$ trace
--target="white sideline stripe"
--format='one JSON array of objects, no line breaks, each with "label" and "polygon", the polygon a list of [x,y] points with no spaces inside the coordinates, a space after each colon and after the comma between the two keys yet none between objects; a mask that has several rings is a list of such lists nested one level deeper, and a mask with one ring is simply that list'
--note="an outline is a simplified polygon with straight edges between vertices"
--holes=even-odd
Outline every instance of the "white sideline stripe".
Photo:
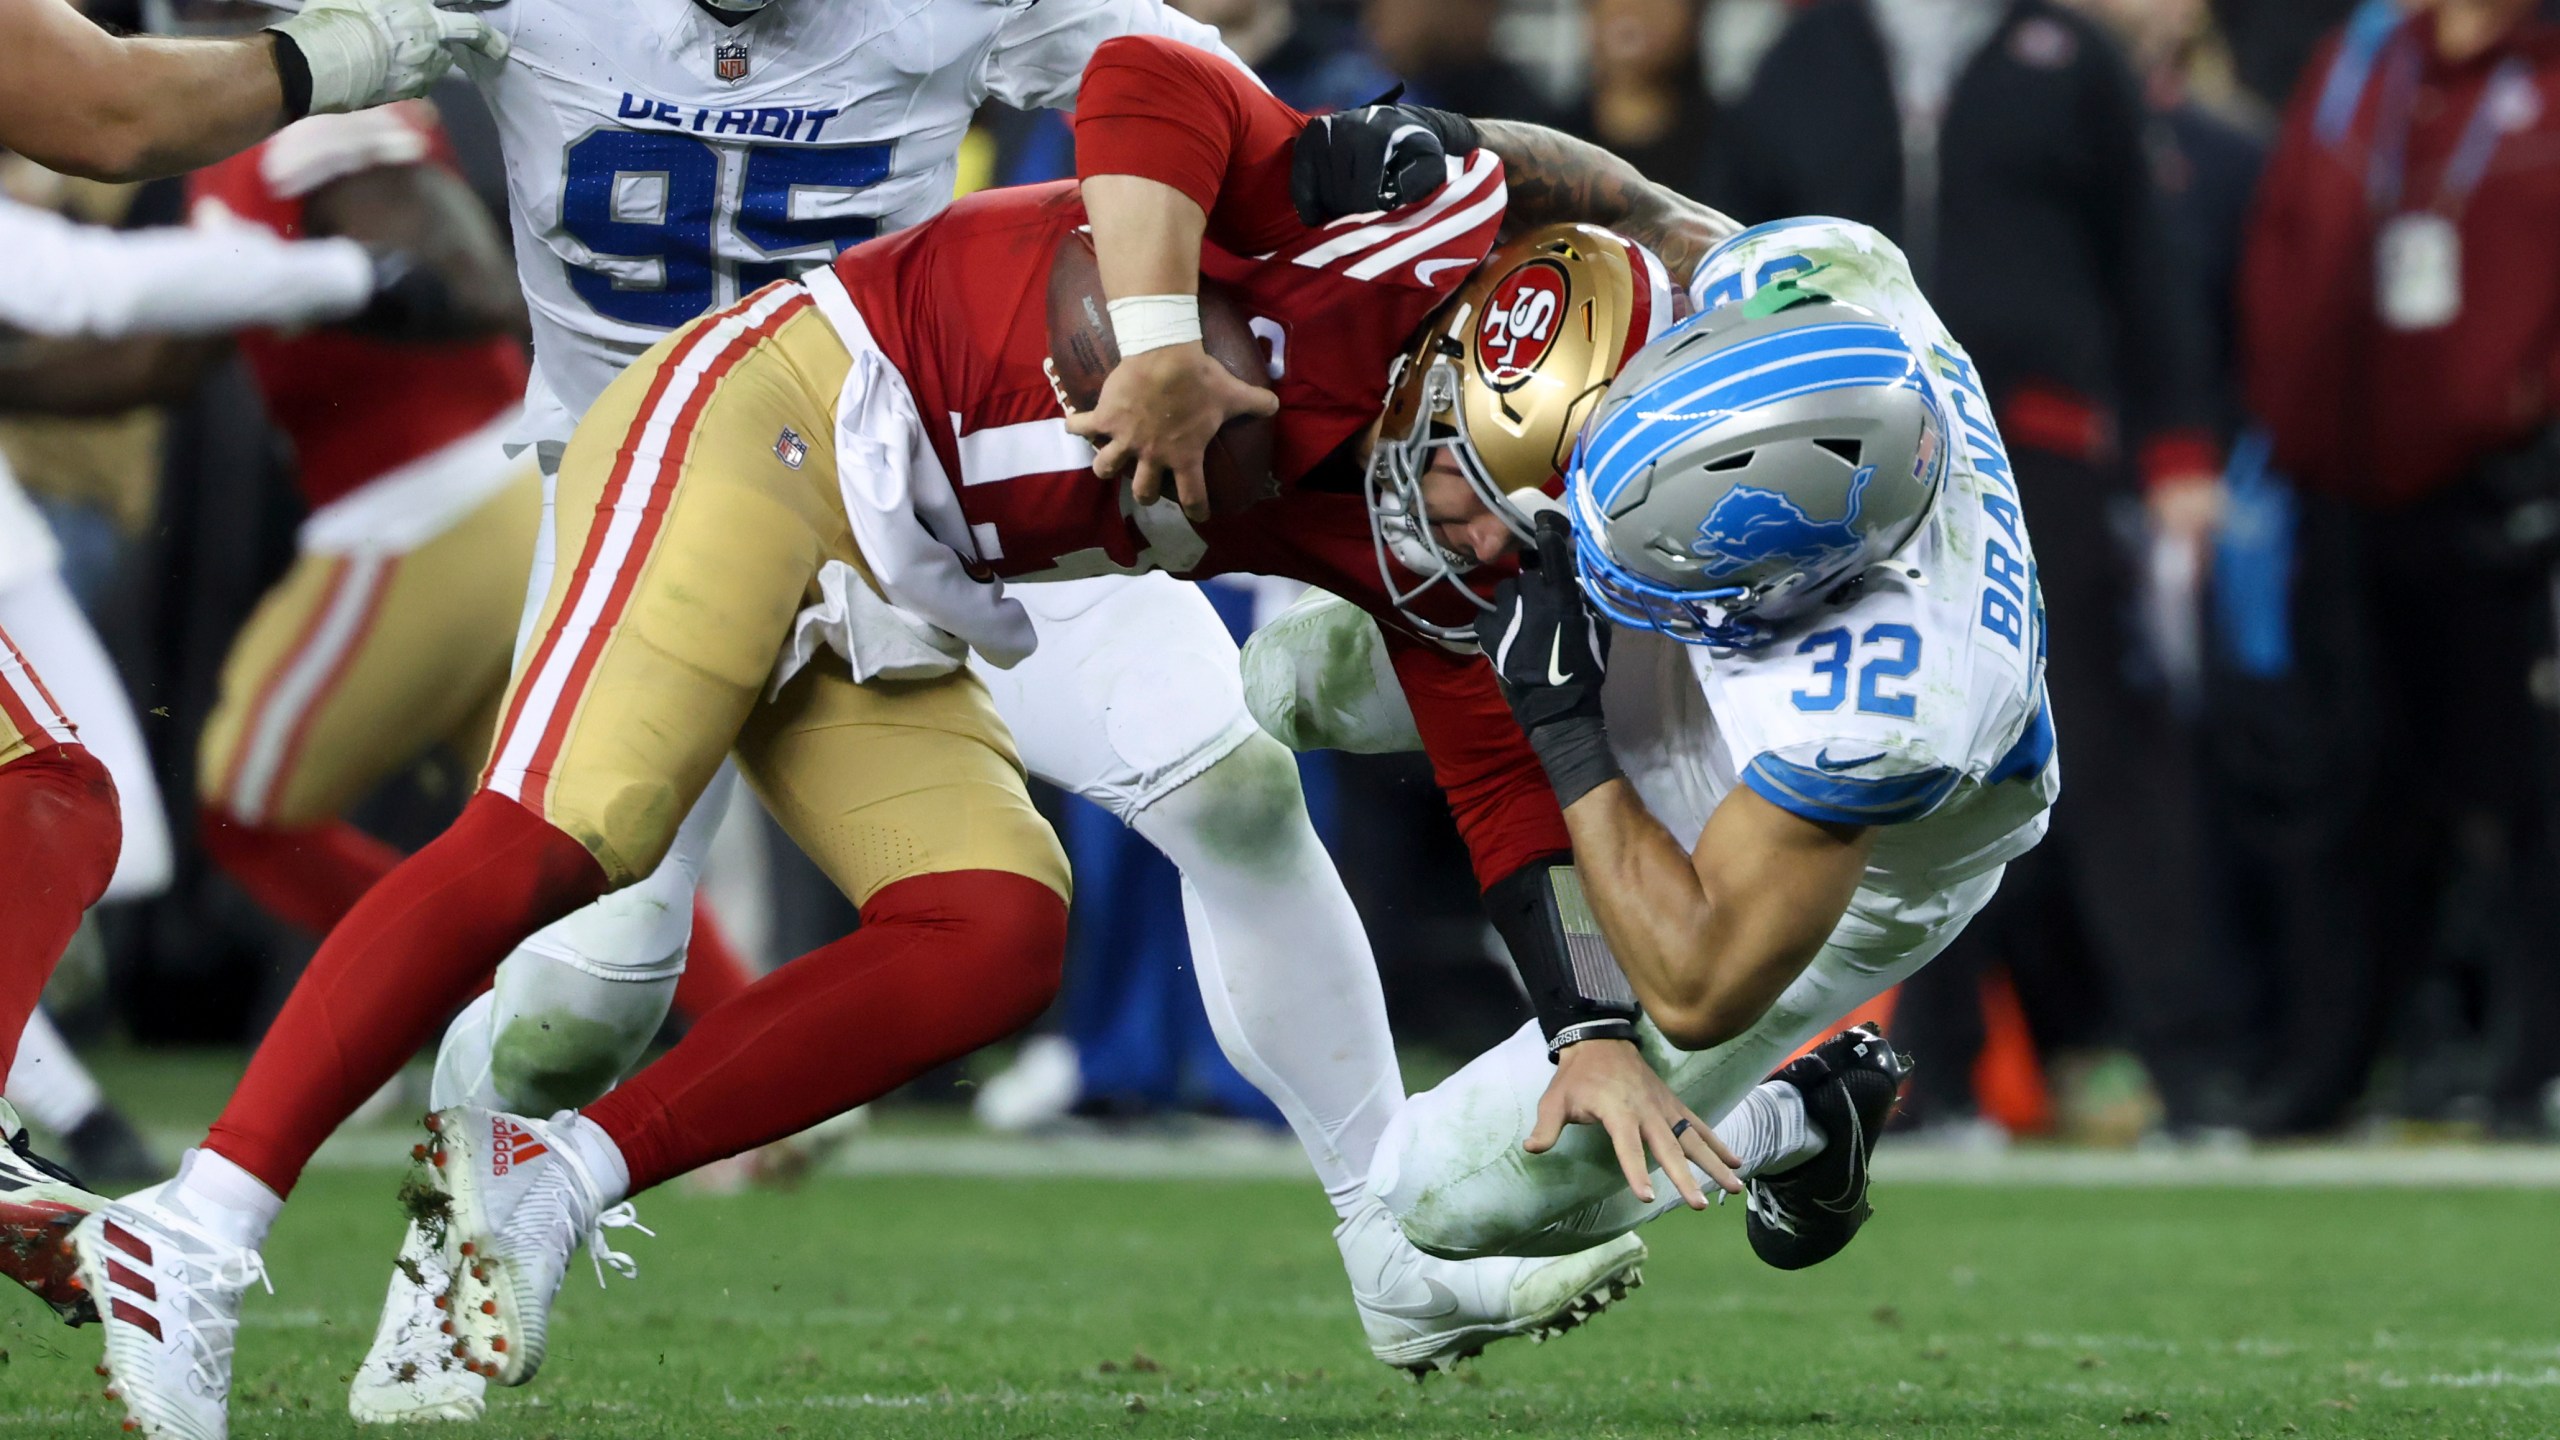
[{"label": "white sideline stripe", "polygon": [[1387,273],[1405,261],[1427,253],[1438,246],[1500,214],[1507,203],[1507,185],[1497,184],[1491,193],[1475,204],[1395,244],[1379,250],[1351,266],[1345,272],[1349,278],[1366,281]]},{"label": "white sideline stripe", "polygon": [[[2020,1148],[1990,1154],[1897,1145],[1889,1136],[1875,1159],[1878,1183],[2001,1188],[2560,1189],[2560,1146],[2334,1146],[2229,1155]],[[1072,1133],[1033,1136],[869,1134],[853,1139],[828,1160],[827,1173],[851,1176],[1090,1178],[1141,1180],[1306,1180],[1312,1169],[1293,1139],[1236,1124],[1204,1124],[1198,1131],[1169,1135],[1121,1136]],[[396,1169],[407,1164],[414,1127],[342,1131],[323,1146],[312,1164],[334,1170]],[[200,1139],[202,1133],[173,1130],[152,1137],[173,1154]]]},{"label": "white sideline stripe", "polygon": [[965,487],[999,482],[1030,475],[1090,470],[1096,451],[1090,443],[1070,433],[1064,416],[989,427],[966,433],[961,432],[961,416],[951,415],[958,456],[961,484]]},{"label": "white sideline stripe", "polygon": [[351,649],[391,560],[379,554],[348,555],[309,642],[291,658],[251,720],[248,743],[232,781],[229,805],[240,820],[253,825],[264,823],[294,732]]},{"label": "white sideline stripe", "polygon": [[[556,626],[561,632],[540,673],[532,677],[516,724],[505,733],[503,749],[491,771],[491,789],[520,800],[526,772],[559,705],[570,676],[629,555],[651,491],[655,488],[674,424],[692,398],[705,372],[738,338],[781,307],[808,293],[796,286],[780,286],[747,309],[724,318],[689,345],[673,379],[643,423],[642,442],[611,501],[612,515],[598,561]],[[575,557],[562,556],[562,563],[575,566]]]},{"label": "white sideline stripe", "polygon": [[5,684],[32,718],[42,734],[59,743],[77,743],[76,730],[65,715],[39,690],[35,677],[14,644],[0,631],[0,684]]},{"label": "white sideline stripe", "polygon": [[1397,220],[1368,225],[1345,232],[1295,257],[1293,264],[1317,269],[1430,223],[1479,189],[1493,172],[1496,162],[1490,150],[1479,150],[1477,159],[1419,210]]}]

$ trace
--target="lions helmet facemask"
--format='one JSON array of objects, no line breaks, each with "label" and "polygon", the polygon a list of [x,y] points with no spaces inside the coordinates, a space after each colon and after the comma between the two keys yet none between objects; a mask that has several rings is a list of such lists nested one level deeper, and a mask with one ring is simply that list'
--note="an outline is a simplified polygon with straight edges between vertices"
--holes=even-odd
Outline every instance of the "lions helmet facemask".
[{"label": "lions helmet facemask", "polygon": [[1625,360],[1672,323],[1675,305],[1667,271],[1648,251],[1607,231],[1584,225],[1550,225],[1500,245],[1422,329],[1413,348],[1390,370],[1388,403],[1373,436],[1364,485],[1380,572],[1392,603],[1420,630],[1446,642],[1473,645],[1472,628],[1431,621],[1417,607],[1443,585],[1480,609],[1488,604],[1464,580],[1476,559],[1441,542],[1428,518],[1422,486],[1436,453],[1445,449],[1479,500],[1525,543],[1532,539],[1531,513],[1559,491],[1572,440]]},{"label": "lions helmet facemask", "polygon": [[1902,334],[1871,312],[1790,282],[1697,318],[1630,363],[1574,450],[1567,489],[1580,579],[1594,605],[1620,625],[1656,630],[1688,643],[1745,649],[1768,643],[1772,627],[1815,606],[1901,548],[1922,525],[1948,465],[1947,428],[1921,356]]}]

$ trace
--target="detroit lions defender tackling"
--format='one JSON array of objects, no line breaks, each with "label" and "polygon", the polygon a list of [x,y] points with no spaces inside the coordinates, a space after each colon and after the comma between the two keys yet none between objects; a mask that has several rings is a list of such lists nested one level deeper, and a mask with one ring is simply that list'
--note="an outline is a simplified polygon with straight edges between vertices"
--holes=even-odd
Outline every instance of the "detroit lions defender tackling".
[{"label": "detroit lions defender tackling", "polygon": [[[1972,364],[1920,294],[1900,253],[1877,231],[1839,221],[1802,219],[1747,230],[1712,255],[1691,286],[1699,314],[1630,362],[1578,446],[1566,505],[1537,515],[1533,561],[1477,629],[1559,794],[1593,910],[1646,1013],[1637,1046],[1578,1046],[1553,1068],[1532,1026],[1408,1103],[1391,1125],[1369,1179],[1414,1242],[1439,1255],[1559,1253],[1625,1232],[1671,1206],[1630,1192],[1606,1134],[1575,1122],[1660,1092],[1629,1060],[1636,1051],[1677,1100],[1714,1122],[1748,1184],[1750,1241],[1765,1261],[1794,1269],[1836,1254],[1866,1218],[1866,1165],[1904,1064],[1873,1030],[1853,1028],[1764,1081],[1793,1048],[1936,956],[1993,895],[2005,864],[2038,842],[2059,787],[2034,566],[2016,487]],[[1448,559],[1483,507],[1460,487],[1444,486],[1380,507],[1382,528],[1419,510]],[[1256,704],[1302,657],[1258,652],[1247,653]],[[1326,643],[1323,624],[1268,632]],[[1677,1120],[1648,1115],[1676,1140]]]}]

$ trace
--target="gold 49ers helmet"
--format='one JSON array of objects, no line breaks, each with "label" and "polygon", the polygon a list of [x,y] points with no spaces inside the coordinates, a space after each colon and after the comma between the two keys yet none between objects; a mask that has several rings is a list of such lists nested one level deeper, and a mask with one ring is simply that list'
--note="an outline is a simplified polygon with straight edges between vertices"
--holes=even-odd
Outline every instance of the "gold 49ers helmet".
[{"label": "gold 49ers helmet", "polygon": [[1674,292],[1663,263],[1640,246],[1597,226],[1560,224],[1537,228],[1498,246],[1456,294],[1423,325],[1411,350],[1396,361],[1367,467],[1366,496],[1382,579],[1395,606],[1420,629],[1443,640],[1473,642],[1473,630],[1436,622],[1416,612],[1416,603],[1443,585],[1478,608],[1488,605],[1461,578],[1477,562],[1440,542],[1426,515],[1421,481],[1443,448],[1480,499],[1526,542],[1532,536],[1531,515],[1560,490],[1575,437],[1623,364],[1674,320]]}]

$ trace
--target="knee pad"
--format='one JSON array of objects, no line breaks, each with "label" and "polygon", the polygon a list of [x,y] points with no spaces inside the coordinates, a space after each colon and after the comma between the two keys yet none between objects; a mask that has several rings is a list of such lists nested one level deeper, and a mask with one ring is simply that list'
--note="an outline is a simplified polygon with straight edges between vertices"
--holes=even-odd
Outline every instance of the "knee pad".
[{"label": "knee pad", "polygon": [[1421,750],[1422,742],[1409,705],[1391,666],[1384,635],[1368,613],[1327,592],[1311,591],[1252,636],[1241,649],[1240,666],[1248,710],[1263,729],[1295,751],[1332,749],[1358,753],[1399,753]]},{"label": "knee pad", "polygon": [[96,903],[106,890],[117,865],[123,832],[119,797],[107,767],[81,745],[63,744],[20,757],[0,769],[8,781],[9,798],[0,804],[0,823],[19,830],[27,838],[23,853],[36,863],[36,872],[78,896],[83,909]]},{"label": "knee pad", "polygon": [[913,926],[944,930],[953,939],[948,962],[978,977],[993,1033],[1008,1033],[1032,1022],[1055,1000],[1062,979],[1067,930],[1066,899],[1040,881],[1008,870],[935,872],[898,881],[879,890],[861,910],[865,926]]},{"label": "knee pad", "polygon": [[1211,766],[1143,810],[1132,820],[1135,827],[1187,873],[1202,864],[1248,867],[1286,851],[1285,841],[1301,836],[1315,843],[1293,754],[1269,735],[1252,735]]}]

